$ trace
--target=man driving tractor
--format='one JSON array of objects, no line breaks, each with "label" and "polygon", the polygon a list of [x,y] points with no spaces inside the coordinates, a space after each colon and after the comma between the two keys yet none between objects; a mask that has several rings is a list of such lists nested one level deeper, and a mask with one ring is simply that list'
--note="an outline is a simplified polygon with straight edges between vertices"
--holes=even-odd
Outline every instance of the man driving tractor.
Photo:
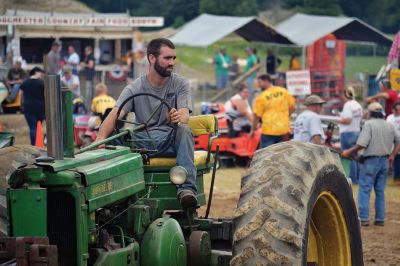
[{"label": "man driving tractor", "polygon": [[253,119],[252,111],[250,105],[248,101],[249,95],[249,90],[246,84],[241,84],[238,93],[233,96],[226,102],[224,106],[225,108],[225,112],[228,117],[229,137],[236,137],[240,131],[250,132]]},{"label": "man driving tractor", "polygon": [[[130,112],[135,112],[135,123],[146,123],[146,129],[150,136],[155,142],[157,151],[161,151],[159,155],[167,157],[176,157],[177,165],[185,168],[187,172],[187,181],[177,188],[177,192],[180,203],[183,208],[195,207],[197,204],[195,181],[196,183],[196,169],[194,163],[194,143],[191,131],[188,125],[189,115],[192,111],[192,104],[188,80],[172,72],[174,67],[176,56],[175,46],[170,40],[162,38],[154,39],[148,44],[147,51],[147,58],[150,64],[148,75],[141,76],[123,90],[117,101],[116,105],[102,124],[100,128],[96,142],[103,140],[111,134],[116,126],[116,120],[123,117]],[[137,148],[152,149],[153,147],[146,132],[135,132],[136,144]],[[145,94],[155,95],[167,102],[172,108],[169,111],[166,106],[161,104],[160,100]],[[123,105],[124,101],[133,95],[133,98],[127,104]],[[119,118],[117,113],[121,106],[122,108]],[[141,94],[140,97],[134,97],[135,94]]]}]

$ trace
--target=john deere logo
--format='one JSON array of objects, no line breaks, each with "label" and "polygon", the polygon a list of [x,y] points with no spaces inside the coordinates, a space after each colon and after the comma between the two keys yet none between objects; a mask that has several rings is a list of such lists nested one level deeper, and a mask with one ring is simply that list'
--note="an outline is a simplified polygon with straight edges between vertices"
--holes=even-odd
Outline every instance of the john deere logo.
[{"label": "john deere logo", "polygon": [[103,194],[112,190],[112,182],[110,181],[106,181],[106,182],[96,185],[92,187],[92,191],[91,192],[92,196],[97,196]]}]

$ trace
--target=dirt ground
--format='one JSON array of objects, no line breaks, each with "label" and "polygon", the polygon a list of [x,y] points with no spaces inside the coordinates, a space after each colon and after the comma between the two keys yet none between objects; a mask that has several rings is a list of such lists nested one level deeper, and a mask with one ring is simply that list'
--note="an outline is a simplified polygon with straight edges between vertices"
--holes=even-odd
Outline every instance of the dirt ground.
[{"label": "dirt ground", "polygon": [[[395,186],[391,185],[389,180],[389,184],[386,189],[386,219],[384,228],[372,225],[368,227],[361,227],[365,265],[400,265],[400,186]],[[240,181],[241,177],[244,172],[244,168],[223,168],[217,171],[210,217],[216,218],[231,217],[239,197],[240,185]],[[209,187],[211,176],[209,173],[205,179],[205,191],[209,192]],[[373,202],[374,198],[372,195],[371,204],[371,217],[373,217],[374,211]],[[354,185],[353,190],[356,199],[358,187]],[[200,209],[203,213],[205,208]]]}]

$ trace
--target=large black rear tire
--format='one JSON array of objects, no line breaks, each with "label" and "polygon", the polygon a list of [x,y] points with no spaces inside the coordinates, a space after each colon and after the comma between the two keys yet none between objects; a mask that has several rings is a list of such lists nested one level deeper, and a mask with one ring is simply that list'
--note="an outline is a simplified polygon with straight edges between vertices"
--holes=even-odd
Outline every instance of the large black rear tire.
[{"label": "large black rear tire", "polygon": [[331,152],[327,147],[292,141],[274,145],[256,152],[247,174],[242,178],[241,193],[237,208],[234,214],[234,234],[232,265],[363,265],[363,259],[360,226],[351,188],[345,176],[338,155]]},{"label": "large black rear tire", "polygon": [[8,222],[7,211],[6,192],[9,187],[8,180],[11,174],[16,170],[27,165],[35,163],[35,159],[40,156],[45,154],[45,151],[36,147],[28,145],[18,145],[14,146],[6,147],[0,149],[0,235],[6,235],[7,231],[7,224]]}]

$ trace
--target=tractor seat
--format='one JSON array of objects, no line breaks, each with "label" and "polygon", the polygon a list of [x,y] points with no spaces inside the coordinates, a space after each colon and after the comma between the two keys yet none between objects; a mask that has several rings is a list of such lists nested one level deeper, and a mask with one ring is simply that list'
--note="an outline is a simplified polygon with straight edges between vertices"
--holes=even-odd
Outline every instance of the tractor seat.
[{"label": "tractor seat", "polygon": [[[194,152],[194,164],[197,169],[208,168],[213,162],[213,157],[211,153],[211,143],[214,138],[218,136],[218,126],[217,121],[214,115],[203,115],[197,116],[190,117],[189,122],[189,126],[192,130],[192,135],[195,137],[202,135],[209,135],[208,151],[200,150]],[[176,157],[169,158],[163,157],[158,157],[156,158],[151,158],[149,164],[145,165],[145,169],[152,171],[157,169],[161,170],[162,169],[167,170],[172,167],[176,165]]]},{"label": "tractor seat", "polygon": [[[156,158],[151,158],[149,164],[145,166],[148,167],[171,167],[176,166],[176,158],[174,157],[170,158],[158,157]],[[207,156],[208,152],[206,151],[195,151],[194,154],[194,163],[196,168],[202,167],[206,166]],[[213,160],[211,155],[211,164]]]}]

